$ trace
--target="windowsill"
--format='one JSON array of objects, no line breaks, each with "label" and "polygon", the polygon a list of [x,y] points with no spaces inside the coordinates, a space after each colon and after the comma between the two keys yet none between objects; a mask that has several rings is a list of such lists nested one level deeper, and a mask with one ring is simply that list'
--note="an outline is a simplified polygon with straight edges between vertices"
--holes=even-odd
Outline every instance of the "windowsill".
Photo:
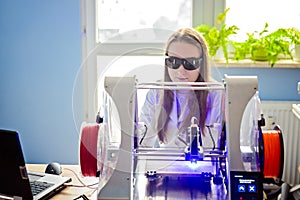
[{"label": "windowsill", "polygon": [[[271,68],[271,66],[268,62],[264,61],[254,61],[249,59],[246,59],[238,61],[233,60],[229,60],[228,63],[227,67],[241,67],[260,68]],[[278,60],[274,66],[272,67],[275,68],[300,68],[300,61],[295,61],[288,59],[281,59],[283,60]],[[217,61],[218,60],[213,60],[212,63],[213,66],[218,67],[226,67],[226,62],[225,60],[221,60]]]}]

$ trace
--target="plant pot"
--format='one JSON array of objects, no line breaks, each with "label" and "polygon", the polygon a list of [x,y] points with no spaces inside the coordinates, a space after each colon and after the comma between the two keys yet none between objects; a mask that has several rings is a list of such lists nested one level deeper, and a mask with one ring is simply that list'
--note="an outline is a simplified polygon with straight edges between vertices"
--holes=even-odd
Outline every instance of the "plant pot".
[{"label": "plant pot", "polygon": [[296,44],[295,46],[294,53],[294,60],[296,61],[300,61],[300,44]]},{"label": "plant pot", "polygon": [[213,56],[212,59],[216,61],[224,61],[225,59],[225,57],[223,52],[223,48],[221,47],[219,47],[216,53],[217,54]]},{"label": "plant pot", "polygon": [[257,48],[259,49],[254,49],[251,54],[251,59],[255,61],[267,61],[268,59],[268,57],[267,53],[264,48]]}]

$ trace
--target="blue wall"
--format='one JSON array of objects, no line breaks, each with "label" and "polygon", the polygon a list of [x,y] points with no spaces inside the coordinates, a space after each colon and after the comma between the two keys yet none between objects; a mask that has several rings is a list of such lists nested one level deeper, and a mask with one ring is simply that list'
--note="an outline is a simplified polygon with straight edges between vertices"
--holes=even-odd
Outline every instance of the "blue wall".
[{"label": "blue wall", "polygon": [[276,64],[274,68],[250,68],[244,67],[240,68],[232,67],[233,68],[227,67],[219,67],[212,70],[212,74],[219,82],[223,78],[224,74],[233,75],[243,75],[258,76],[258,85],[259,95],[261,100],[284,101],[300,101],[300,95],[297,91],[297,85],[300,80],[300,68],[276,68]]},{"label": "blue wall", "polygon": [[77,163],[78,157],[78,133],[73,119],[72,102],[73,84],[81,63],[80,7],[80,0],[28,0],[24,1],[12,0],[0,0],[0,92],[1,96],[0,101],[0,128],[11,129],[17,130],[21,134],[21,138],[26,161],[29,163],[45,163],[56,161],[63,163]]},{"label": "blue wall", "polygon": [[[78,163],[78,132],[76,125],[82,123],[80,117],[74,121],[73,116],[82,116],[81,92],[80,88],[81,82],[77,80],[77,75],[81,62],[80,7],[80,0],[28,0],[24,1],[10,0],[0,0],[0,7],[0,113],[0,128],[4,128],[18,130],[21,134],[22,143],[27,163],[45,163],[56,161],[63,163]],[[224,73],[231,75],[257,75],[259,79],[259,87],[261,100],[287,100],[300,101],[296,86],[300,78],[300,69],[238,68],[218,68],[217,77],[223,77]],[[76,84],[76,105],[73,114],[73,88]]]}]

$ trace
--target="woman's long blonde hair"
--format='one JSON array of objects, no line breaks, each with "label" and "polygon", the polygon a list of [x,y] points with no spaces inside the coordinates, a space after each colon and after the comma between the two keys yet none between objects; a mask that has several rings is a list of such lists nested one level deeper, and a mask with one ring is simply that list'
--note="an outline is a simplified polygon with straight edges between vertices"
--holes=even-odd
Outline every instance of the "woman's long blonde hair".
[{"label": "woman's long blonde hair", "polygon": [[[211,80],[209,80],[210,74],[210,68],[208,62],[208,48],[205,40],[201,34],[191,28],[183,28],[185,29],[180,29],[173,33],[169,38],[166,44],[165,51],[165,55],[168,55],[169,51],[169,47],[171,43],[178,42],[182,42],[194,45],[199,48],[200,51],[202,51],[202,63],[200,69],[200,73],[195,82],[207,82]],[[174,100],[174,94],[172,90],[163,90],[163,105],[158,117],[157,127],[162,127],[158,129],[158,137],[161,142],[165,142],[165,136],[164,134],[167,128],[168,120],[166,120],[170,114],[173,106]],[[202,130],[202,134],[205,125],[207,104],[207,98],[208,90],[194,90],[195,95],[199,103],[199,115],[200,113],[199,125]],[[172,81],[168,72],[167,66],[165,66],[164,79],[167,82]],[[183,124],[190,124],[190,119],[186,119],[187,121]]]}]

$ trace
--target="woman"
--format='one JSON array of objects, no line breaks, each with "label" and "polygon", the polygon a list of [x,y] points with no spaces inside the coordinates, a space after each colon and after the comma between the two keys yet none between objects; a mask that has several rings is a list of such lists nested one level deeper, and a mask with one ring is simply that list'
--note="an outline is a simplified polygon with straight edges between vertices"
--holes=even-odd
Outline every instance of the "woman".
[{"label": "woman", "polygon": [[[145,123],[146,131],[140,138],[139,142],[141,146],[156,147],[177,147],[186,145],[185,141],[187,128],[191,125],[191,120],[196,119],[201,131],[204,145],[212,146],[216,145],[211,133],[211,127],[217,124],[221,125],[222,121],[222,91],[212,90],[157,90],[151,89],[146,96],[146,100],[142,108],[139,122],[140,121]],[[208,62],[208,51],[206,43],[203,37],[196,31],[190,28],[185,28],[174,32],[170,37],[166,45],[165,52],[165,65],[164,82],[211,82],[210,75],[210,68]],[[218,127],[218,131],[222,128]]]}]

